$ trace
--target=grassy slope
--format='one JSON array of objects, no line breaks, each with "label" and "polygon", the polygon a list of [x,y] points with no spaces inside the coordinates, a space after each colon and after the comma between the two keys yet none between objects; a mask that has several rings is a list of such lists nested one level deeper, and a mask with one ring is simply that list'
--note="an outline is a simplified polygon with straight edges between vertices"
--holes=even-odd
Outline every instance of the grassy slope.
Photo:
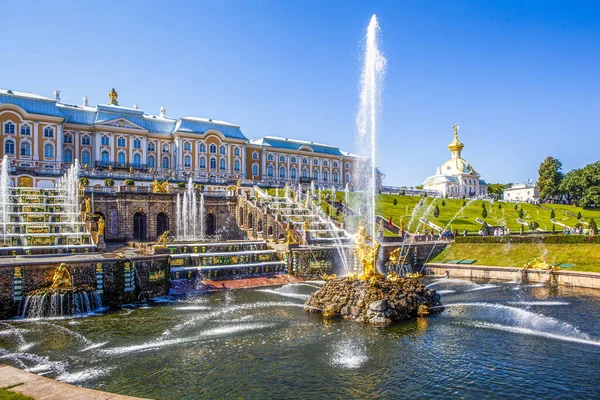
[{"label": "grassy slope", "polygon": [[[470,232],[477,232],[481,226],[475,222],[475,218],[481,218],[483,200],[477,200],[470,203],[466,200],[468,204],[459,214],[465,200],[459,199],[444,199],[446,205],[442,207],[442,199],[425,198],[423,207],[416,206],[422,198],[414,196],[399,196],[382,194],[377,196],[376,212],[386,218],[392,217],[395,224],[399,224],[401,218],[403,219],[405,228],[412,232],[417,229],[418,219],[426,214],[428,220],[442,227],[446,227],[455,216],[456,217],[449,227],[461,231],[465,229]],[[489,214],[485,220],[491,225],[504,225],[509,227],[512,232],[518,232],[521,225],[517,222],[519,211],[514,209],[514,203],[495,202],[493,205],[486,201],[486,208]],[[549,205],[546,207],[556,207],[556,220],[570,226],[574,226],[577,222],[576,217],[562,212],[562,210],[567,210],[575,214],[580,211],[584,221],[588,222],[591,217],[600,222],[600,210],[587,210],[573,206]],[[537,221],[542,229],[551,230],[550,211],[527,203],[519,203],[518,208],[522,207],[525,214],[524,221],[528,223],[532,221]],[[440,212],[438,219],[432,215],[436,203],[439,208]],[[409,227],[412,211],[417,207],[413,222]],[[344,192],[337,193],[337,198],[344,198]],[[563,228],[557,225],[555,230],[559,231]],[[392,205],[395,198],[398,205]],[[429,208],[433,201],[435,204]],[[500,203],[502,208],[497,208]]]},{"label": "grassy slope", "polygon": [[[418,227],[418,219],[427,213],[426,218],[440,227],[446,227],[456,215],[456,219],[448,226],[461,232],[465,229],[469,232],[476,232],[480,229],[481,225],[475,222],[475,218],[481,218],[483,200],[477,200],[469,203],[469,200],[455,199],[443,199],[423,198],[415,196],[400,196],[383,194],[377,196],[376,213],[387,218],[392,217],[394,223],[399,225],[401,219],[403,220],[405,229],[414,232],[418,229],[422,231],[423,227]],[[600,210],[588,210],[574,206],[558,205],[544,205],[547,209],[535,206],[528,203],[519,203],[518,208],[523,208],[525,214],[524,221],[528,223],[532,221],[537,221],[541,229],[552,230],[552,224],[550,217],[550,208],[555,208],[556,220],[569,226],[574,226],[578,222],[575,216],[566,213],[576,214],[581,211],[583,221],[588,222],[593,217],[600,224]],[[520,209],[514,210],[515,203],[495,202],[493,205],[485,201],[488,214],[486,222],[491,225],[501,225],[508,226],[512,232],[518,232],[521,226],[517,221]],[[432,215],[436,203],[440,210],[440,214],[437,219]],[[336,199],[343,200],[345,196],[344,191],[337,191]],[[350,193],[351,203],[355,205],[357,193]],[[424,205],[420,207],[416,206],[421,199],[425,200]],[[416,207],[415,217],[410,225],[411,215]],[[459,213],[465,201],[469,204]],[[284,189],[279,189],[279,195],[283,197]],[[561,232],[562,226],[556,225],[556,230]],[[275,195],[275,190],[270,188],[269,193]],[[392,204],[395,198],[397,201],[397,205]],[[442,199],[447,204],[442,207]],[[322,191],[324,197],[328,191]],[[433,201],[435,204],[429,208]],[[502,208],[497,208],[500,203]]]},{"label": "grassy slope", "polygon": [[526,262],[530,262],[544,254],[550,263],[571,263],[576,264],[571,270],[600,272],[600,245],[596,244],[482,244],[453,243],[431,262],[435,262],[465,259],[477,259],[475,265],[507,266],[518,267],[523,267]]}]

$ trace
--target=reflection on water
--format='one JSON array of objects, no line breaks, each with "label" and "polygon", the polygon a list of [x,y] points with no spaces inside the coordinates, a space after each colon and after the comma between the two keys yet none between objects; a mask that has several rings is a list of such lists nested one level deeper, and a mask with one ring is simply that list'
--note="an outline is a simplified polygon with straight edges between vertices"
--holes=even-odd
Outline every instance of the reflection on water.
[{"label": "reflection on water", "polygon": [[444,313],[428,318],[418,318],[395,326],[380,328],[342,321],[323,321],[319,315],[306,313],[302,308],[304,300],[323,283],[297,283],[277,287],[212,293],[193,297],[168,297],[104,314],[70,319],[0,321],[0,362],[71,383],[125,394],[165,399],[198,398],[361,398],[455,397],[592,398],[597,395],[600,382],[595,366],[600,362],[600,295],[597,291],[568,288],[550,288],[513,282],[475,282],[443,278],[426,281],[429,287],[443,294]]}]

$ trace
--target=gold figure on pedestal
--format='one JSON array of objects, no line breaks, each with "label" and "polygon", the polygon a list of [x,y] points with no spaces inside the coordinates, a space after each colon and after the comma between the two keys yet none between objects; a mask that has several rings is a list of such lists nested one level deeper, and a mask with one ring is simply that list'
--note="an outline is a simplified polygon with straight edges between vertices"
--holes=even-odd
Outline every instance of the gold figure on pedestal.
[{"label": "gold figure on pedestal", "polygon": [[294,236],[290,221],[289,223],[288,221],[286,228],[286,244],[290,245],[294,245],[299,243],[296,237]]},{"label": "gold figure on pedestal", "polygon": [[116,89],[112,88],[108,95],[109,99],[109,105],[118,105],[118,93],[114,90]]},{"label": "gold figure on pedestal", "polygon": [[72,288],[72,280],[69,272],[65,263],[61,263],[58,268],[54,271],[53,282],[50,289],[68,288]]},{"label": "gold figure on pedestal", "polygon": [[101,215],[97,223],[98,225],[98,235],[104,235],[105,227],[105,221],[103,217]]},{"label": "gold figure on pedestal", "polygon": [[357,246],[355,250],[356,255],[362,267],[362,272],[359,276],[359,279],[375,281],[378,279],[383,278],[383,275],[378,272],[376,266],[379,252],[381,245],[377,243],[366,233],[366,228],[361,220],[359,230],[355,237],[355,242]]},{"label": "gold figure on pedestal", "polygon": [[86,214],[90,214],[92,210],[91,202],[91,198],[85,198],[85,212]]}]

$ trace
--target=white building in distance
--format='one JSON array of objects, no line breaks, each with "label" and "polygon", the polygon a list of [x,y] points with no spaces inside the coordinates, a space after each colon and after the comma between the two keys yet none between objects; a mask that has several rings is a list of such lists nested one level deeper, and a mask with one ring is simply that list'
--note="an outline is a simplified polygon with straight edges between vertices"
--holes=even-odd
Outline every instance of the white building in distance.
[{"label": "white building in distance", "polygon": [[524,184],[516,184],[511,187],[504,190],[503,197],[503,201],[519,202],[523,202],[538,203],[540,199],[538,190],[537,185]]},{"label": "white building in distance", "polygon": [[454,139],[448,146],[451,152],[451,158],[438,168],[436,174],[427,178],[423,184],[423,189],[427,191],[435,191],[444,196],[453,197],[474,197],[487,195],[488,185],[475,170],[469,162],[461,157],[461,152],[464,146],[458,139],[458,134],[459,126],[454,124]]}]

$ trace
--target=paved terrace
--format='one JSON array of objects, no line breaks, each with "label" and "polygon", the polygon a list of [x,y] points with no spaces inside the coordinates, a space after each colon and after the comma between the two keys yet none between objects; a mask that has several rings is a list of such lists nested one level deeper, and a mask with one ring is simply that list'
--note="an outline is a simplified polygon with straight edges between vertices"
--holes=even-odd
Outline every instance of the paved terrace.
[{"label": "paved terrace", "polygon": [[26,372],[10,366],[0,365],[0,388],[10,388],[7,390],[37,399],[50,400],[104,400],[108,399],[115,400],[134,400],[139,398],[109,393],[91,389],[83,388]]}]

